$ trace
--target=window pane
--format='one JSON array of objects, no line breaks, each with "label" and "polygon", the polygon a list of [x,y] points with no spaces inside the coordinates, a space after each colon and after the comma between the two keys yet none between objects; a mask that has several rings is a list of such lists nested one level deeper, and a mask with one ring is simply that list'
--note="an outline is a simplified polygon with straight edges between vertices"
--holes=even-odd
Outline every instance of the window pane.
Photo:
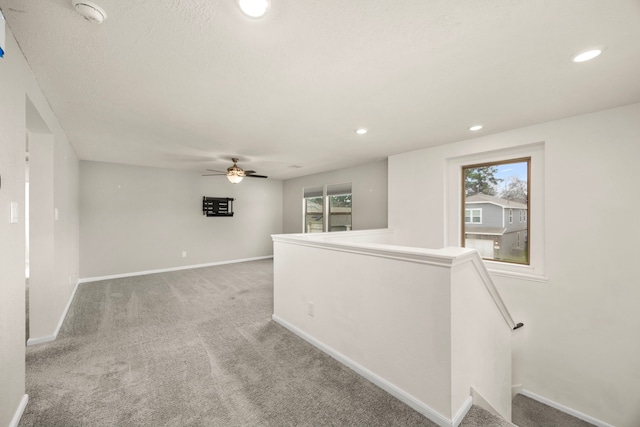
[{"label": "window pane", "polygon": [[313,197],[305,199],[306,201],[306,212],[309,213],[317,213],[315,212],[323,213],[322,198],[321,196],[319,197]]},{"label": "window pane", "polygon": [[329,202],[329,231],[347,231],[351,230],[352,224],[351,222],[352,218],[352,194],[348,194],[332,195],[328,196]]},{"label": "window pane", "polygon": [[465,223],[469,224],[470,223],[478,223],[476,224],[482,223],[482,209],[465,209]]},{"label": "window pane", "polygon": [[530,158],[508,161],[466,166],[461,169],[464,182],[463,207],[464,211],[462,227],[462,246],[477,249],[484,259],[529,265],[528,215],[529,205],[529,178]]},{"label": "window pane", "polygon": [[323,200],[322,196],[318,196],[316,197],[309,197],[305,198],[305,232],[309,233],[318,232],[323,232]]}]

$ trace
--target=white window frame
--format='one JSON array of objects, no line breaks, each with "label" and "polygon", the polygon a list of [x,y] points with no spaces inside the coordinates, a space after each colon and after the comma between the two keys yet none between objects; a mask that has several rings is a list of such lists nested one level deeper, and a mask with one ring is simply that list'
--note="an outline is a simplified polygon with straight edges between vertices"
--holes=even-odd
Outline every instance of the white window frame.
[{"label": "white window frame", "polygon": [[509,223],[512,224],[513,222],[514,215],[513,214],[513,209],[509,209]]},{"label": "white window frame", "polygon": [[495,147],[492,151],[462,153],[458,156],[448,158],[447,163],[445,183],[446,198],[445,217],[445,246],[452,246],[459,247],[461,243],[461,209],[462,199],[460,195],[465,184],[461,181],[462,167],[471,164],[477,164],[497,162],[526,157],[531,157],[530,169],[530,183],[531,193],[529,203],[530,209],[534,212],[529,223],[528,231],[530,242],[529,265],[510,263],[488,260],[483,260],[492,276],[515,278],[539,282],[547,282],[549,278],[545,277],[545,224],[544,217],[545,209],[544,142],[523,145]]},{"label": "white window frame", "polygon": [[[322,232],[326,231],[324,226],[325,220],[325,201],[324,203],[325,198],[321,195],[317,196],[313,196],[303,197],[303,228],[302,233],[312,233],[307,228],[307,216],[311,214],[318,214],[323,216],[323,222],[322,220],[323,227]],[[316,199],[316,198],[320,199],[322,203],[322,212],[312,213],[307,212],[307,201],[310,199]]]},{"label": "white window frame", "polygon": [[[471,221],[470,222],[466,222],[466,220],[465,221],[465,224],[472,224],[470,225],[478,224],[482,224],[482,208],[465,208],[465,219],[466,219],[466,212],[467,211],[471,211],[469,217]],[[474,210],[479,212],[478,218],[479,216],[480,221],[478,222],[473,222],[473,218],[474,218],[473,214]]]},{"label": "white window frame", "polygon": [[[302,202],[302,214],[303,218],[302,225],[302,233],[309,233],[306,223],[307,213],[306,209],[307,205],[307,199],[312,198],[322,198],[322,205],[323,227],[322,232],[331,232],[330,227],[330,219],[331,211],[329,198],[332,196],[348,195],[353,195],[352,186],[351,181],[346,183],[326,184],[314,186],[309,186],[303,187]],[[350,192],[345,192],[333,193],[329,191],[329,187],[340,186],[345,186],[349,184]],[[305,197],[305,189],[322,189],[322,194]],[[348,231],[353,230],[353,204],[350,213],[352,222]]]},{"label": "white window frame", "polygon": [[[348,195],[353,197],[352,191],[348,193],[327,194],[325,201],[327,216],[327,226],[326,230],[331,231],[332,224],[331,223],[331,217],[332,213],[331,208],[330,198],[334,196],[344,196]],[[351,223],[353,219],[353,205],[351,205],[351,212],[347,215],[351,215]],[[352,223],[348,225],[347,231],[351,231],[352,227]]]}]

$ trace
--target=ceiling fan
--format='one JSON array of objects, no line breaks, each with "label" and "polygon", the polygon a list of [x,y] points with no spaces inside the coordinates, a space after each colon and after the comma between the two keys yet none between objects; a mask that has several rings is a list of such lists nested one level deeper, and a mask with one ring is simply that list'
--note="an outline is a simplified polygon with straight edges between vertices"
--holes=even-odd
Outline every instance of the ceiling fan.
[{"label": "ceiling fan", "polygon": [[244,170],[237,165],[238,159],[236,158],[232,158],[233,166],[229,167],[226,172],[208,169],[205,170],[212,172],[216,172],[211,174],[204,174],[201,176],[219,176],[223,175],[227,176],[229,181],[235,184],[241,182],[243,178],[247,177],[258,178],[269,178],[264,175],[259,175],[253,170]]}]

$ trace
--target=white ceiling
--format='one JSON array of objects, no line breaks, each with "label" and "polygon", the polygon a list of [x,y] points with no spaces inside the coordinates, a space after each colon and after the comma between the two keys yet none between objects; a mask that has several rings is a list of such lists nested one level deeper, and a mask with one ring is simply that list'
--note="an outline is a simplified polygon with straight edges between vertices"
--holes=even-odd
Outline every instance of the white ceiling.
[{"label": "white ceiling", "polygon": [[[399,153],[640,101],[640,4],[639,0],[273,0],[269,13],[259,21],[246,18],[232,0],[93,0],[109,14],[104,24],[89,23],[74,11],[70,0],[0,0],[0,6],[44,93],[81,159],[192,170],[223,169],[231,165],[230,157],[240,157],[240,166],[280,179],[361,164]],[[607,46],[604,54],[591,62],[576,64],[570,61],[572,54],[593,46]],[[480,122],[484,130],[472,134],[467,127]],[[368,127],[370,133],[359,137],[353,131],[359,127]]]}]

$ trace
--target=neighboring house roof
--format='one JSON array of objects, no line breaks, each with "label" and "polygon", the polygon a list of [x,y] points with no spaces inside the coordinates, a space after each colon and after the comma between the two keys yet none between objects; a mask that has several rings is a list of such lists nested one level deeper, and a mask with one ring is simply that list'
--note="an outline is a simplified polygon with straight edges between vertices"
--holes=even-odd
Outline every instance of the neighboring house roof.
[{"label": "neighboring house roof", "polygon": [[475,235],[477,234],[484,235],[503,235],[507,229],[503,227],[478,227],[474,226],[471,229],[468,224],[465,230],[465,234],[471,234]]},{"label": "neighboring house roof", "polygon": [[497,205],[506,208],[523,209],[527,209],[527,205],[525,204],[496,197],[483,194],[476,194],[476,195],[465,197],[465,204],[474,203],[489,203]]}]

